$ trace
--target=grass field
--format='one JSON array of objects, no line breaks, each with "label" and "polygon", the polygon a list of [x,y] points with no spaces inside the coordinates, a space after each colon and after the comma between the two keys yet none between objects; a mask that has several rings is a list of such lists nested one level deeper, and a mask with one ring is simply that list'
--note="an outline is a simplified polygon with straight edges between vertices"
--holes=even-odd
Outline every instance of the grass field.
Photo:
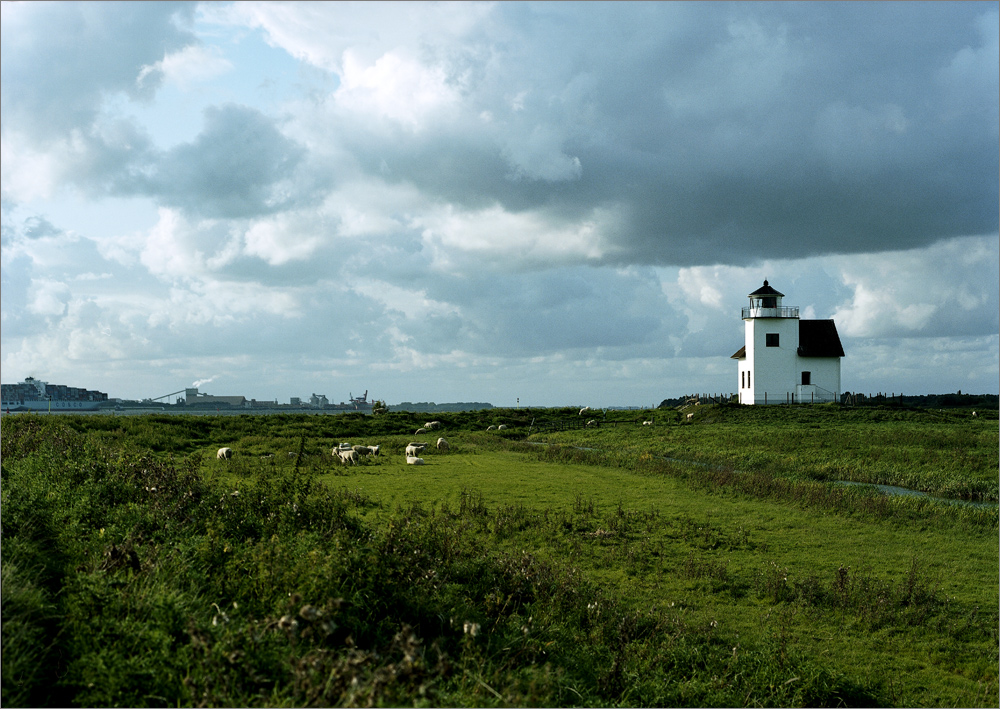
[{"label": "grass field", "polygon": [[[839,486],[837,480],[905,486],[956,500],[988,502],[998,499],[998,434],[996,411],[973,419],[965,413],[824,407],[698,407],[691,421],[673,411],[609,412],[590,428],[573,428],[576,411],[492,411],[441,415],[442,431],[413,436],[425,419],[414,416],[76,417],[19,416],[2,418],[3,705],[120,705],[735,706],[996,706],[998,698],[998,516],[996,506],[969,507],[926,498],[886,497],[872,488]],[[330,449],[341,442],[381,445],[383,455],[348,467],[335,462]],[[401,453],[410,440],[432,441],[447,436],[449,451],[425,450],[423,466],[407,466]],[[237,451],[230,462],[214,459],[220,445]]]}]

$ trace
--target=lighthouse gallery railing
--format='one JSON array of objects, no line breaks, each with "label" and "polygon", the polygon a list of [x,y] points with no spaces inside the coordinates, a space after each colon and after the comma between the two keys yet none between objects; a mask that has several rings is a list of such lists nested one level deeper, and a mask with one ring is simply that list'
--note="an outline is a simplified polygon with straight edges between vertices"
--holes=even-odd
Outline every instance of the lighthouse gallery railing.
[{"label": "lighthouse gallery railing", "polygon": [[781,307],[773,307],[769,308],[763,307],[746,307],[742,308],[742,319],[757,318],[799,318],[799,309],[797,306],[789,307]]}]

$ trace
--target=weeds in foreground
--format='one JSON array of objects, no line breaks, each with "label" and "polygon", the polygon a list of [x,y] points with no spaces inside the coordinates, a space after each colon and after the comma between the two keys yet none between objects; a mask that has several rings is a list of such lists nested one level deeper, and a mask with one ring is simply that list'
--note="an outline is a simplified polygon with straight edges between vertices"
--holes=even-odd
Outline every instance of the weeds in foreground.
[{"label": "weeds in foreground", "polygon": [[[835,659],[807,651],[795,640],[802,615],[836,616],[867,631],[890,626],[934,631],[960,642],[995,641],[996,616],[945,597],[916,560],[905,578],[889,583],[870,571],[837,567],[823,577],[797,577],[775,563],[747,570],[716,556],[756,547],[752,533],[716,521],[633,510],[580,494],[566,510],[536,510],[520,504],[489,505],[481,492],[465,487],[456,506],[413,504],[367,517],[377,505],[363,490],[335,490],[320,484],[309,467],[248,465],[207,481],[191,459],[154,455],[122,436],[87,436],[59,420],[3,419],[3,560],[3,703],[13,705],[366,705],[804,705],[872,705],[896,702],[895,690],[841,671]],[[734,598],[752,594],[774,620],[755,634],[740,634],[687,605],[639,606],[595,581],[588,559],[611,559],[613,568],[637,575],[659,558],[658,573],[706,584],[705,593]],[[976,667],[986,685],[996,689],[995,667]],[[680,544],[687,554],[670,562],[662,544]]]}]

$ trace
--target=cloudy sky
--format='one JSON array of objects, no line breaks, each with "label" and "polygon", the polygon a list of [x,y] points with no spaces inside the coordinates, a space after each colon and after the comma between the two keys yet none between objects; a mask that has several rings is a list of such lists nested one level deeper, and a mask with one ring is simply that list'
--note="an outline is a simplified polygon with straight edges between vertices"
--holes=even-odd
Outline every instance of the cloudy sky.
[{"label": "cloudy sky", "polygon": [[156,397],[197,384],[204,393],[281,401],[318,393],[338,402],[363,392],[388,401],[487,401],[497,405],[643,406],[688,393],[737,391],[735,352],[744,343],[740,309],[765,278],[808,318],[834,318],[846,349],[841,382],[846,392],[997,393],[1000,377],[998,2],[704,3],[98,3],[2,2],[2,376],[7,384],[29,376],[130,398]]}]

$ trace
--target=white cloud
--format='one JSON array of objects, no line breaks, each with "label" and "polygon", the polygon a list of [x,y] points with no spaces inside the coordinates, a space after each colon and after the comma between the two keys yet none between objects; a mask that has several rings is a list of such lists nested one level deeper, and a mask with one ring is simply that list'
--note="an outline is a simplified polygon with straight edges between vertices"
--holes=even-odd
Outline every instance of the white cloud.
[{"label": "white cloud", "polygon": [[473,254],[490,259],[504,268],[535,267],[542,265],[571,264],[599,260],[609,252],[609,242],[621,220],[620,212],[613,208],[594,208],[584,219],[569,223],[535,212],[511,213],[496,205],[479,211],[461,211],[450,205],[423,213],[412,219],[412,227],[421,230],[424,243],[433,251],[435,266],[445,269],[455,268],[455,261],[462,265],[466,259],[455,258],[460,254]]},{"label": "white cloud", "polygon": [[244,235],[245,251],[248,255],[257,256],[272,265],[281,265],[294,260],[304,260],[312,257],[323,242],[326,235],[315,232],[312,218],[304,218],[301,214],[293,213],[264,219],[253,223]]},{"label": "white cloud", "polygon": [[5,130],[0,138],[0,192],[4,201],[26,202],[38,199],[47,199],[53,196],[65,171],[60,152],[49,149],[40,150],[35,148],[32,142],[15,130]]},{"label": "white cloud", "polygon": [[850,300],[838,305],[833,315],[845,335],[853,337],[877,337],[917,335],[966,335],[992,323],[996,327],[998,269],[998,246],[996,237],[970,237],[947,241],[922,250],[876,254],[863,259],[831,258],[839,266],[843,282],[854,291]]},{"label": "white cloud", "polygon": [[67,304],[70,297],[70,289],[66,284],[44,279],[32,280],[31,287],[32,299],[28,306],[29,312],[45,317],[58,317],[64,315],[67,310]]},{"label": "white cloud", "polygon": [[221,76],[233,70],[233,64],[225,59],[218,48],[199,45],[190,45],[178,51],[168,54],[153,64],[148,64],[142,67],[136,80],[137,85],[141,87],[149,80],[151,75],[161,74],[165,83],[176,85],[184,91],[195,84],[206,82]]},{"label": "white cloud", "polygon": [[443,71],[437,67],[425,67],[416,61],[390,51],[370,65],[365,65],[353,51],[345,51],[341,84],[334,96],[338,109],[352,114],[355,120],[376,119],[387,119],[415,131],[422,129],[433,119],[439,119],[446,110],[457,103],[456,91],[448,85]]}]

